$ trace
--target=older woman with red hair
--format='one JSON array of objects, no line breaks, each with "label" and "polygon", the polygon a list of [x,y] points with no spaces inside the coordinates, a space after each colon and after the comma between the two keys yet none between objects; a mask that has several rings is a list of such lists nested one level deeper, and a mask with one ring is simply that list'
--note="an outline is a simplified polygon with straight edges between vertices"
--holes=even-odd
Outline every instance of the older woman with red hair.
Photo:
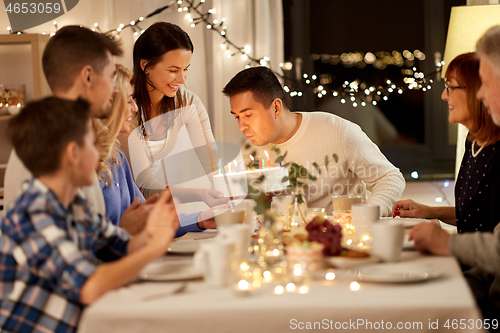
[{"label": "older woman with red hair", "polygon": [[455,186],[455,207],[433,207],[417,203],[412,200],[403,200],[396,202],[393,206],[393,215],[404,217],[435,218],[452,225],[456,225],[458,233],[480,231],[492,231],[500,220],[500,157],[500,128],[495,125],[488,113],[486,108],[476,96],[481,84],[479,73],[479,58],[473,53],[468,53],[457,56],[447,67],[445,87],[441,97],[449,106],[449,122],[462,124],[468,128],[469,132],[466,143],[465,152]]}]

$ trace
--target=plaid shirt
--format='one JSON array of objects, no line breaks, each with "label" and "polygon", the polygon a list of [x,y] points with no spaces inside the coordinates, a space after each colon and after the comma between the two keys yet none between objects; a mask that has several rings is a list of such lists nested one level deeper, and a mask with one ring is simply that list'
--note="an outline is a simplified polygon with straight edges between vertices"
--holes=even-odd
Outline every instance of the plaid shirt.
[{"label": "plaid shirt", "polygon": [[38,179],[33,178],[20,198],[7,208],[6,213],[1,219],[0,248],[0,328],[2,332],[75,332],[83,307],[79,300],[82,287],[101,261],[109,261],[117,259],[125,255],[129,237],[122,229],[114,226],[105,219],[94,213],[85,199],[78,194],[69,208],[65,208],[54,193]]}]

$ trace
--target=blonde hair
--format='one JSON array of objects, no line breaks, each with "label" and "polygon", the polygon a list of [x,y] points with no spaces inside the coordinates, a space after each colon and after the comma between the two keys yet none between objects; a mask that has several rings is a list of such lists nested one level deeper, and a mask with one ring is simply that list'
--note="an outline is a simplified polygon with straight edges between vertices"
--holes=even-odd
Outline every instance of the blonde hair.
[{"label": "blonde hair", "polygon": [[[112,164],[120,165],[119,152],[120,143],[117,138],[123,125],[126,114],[124,111],[127,106],[127,101],[129,97],[127,93],[127,83],[130,84],[131,72],[122,65],[116,64],[116,73],[114,77],[114,82],[119,91],[114,95],[111,112],[108,118],[104,119],[94,119],[94,125],[96,140],[96,144],[100,152],[100,160],[97,171],[98,177],[106,183],[106,187],[110,187],[112,180],[112,173],[110,167]],[[105,163],[109,160],[109,165]]]}]

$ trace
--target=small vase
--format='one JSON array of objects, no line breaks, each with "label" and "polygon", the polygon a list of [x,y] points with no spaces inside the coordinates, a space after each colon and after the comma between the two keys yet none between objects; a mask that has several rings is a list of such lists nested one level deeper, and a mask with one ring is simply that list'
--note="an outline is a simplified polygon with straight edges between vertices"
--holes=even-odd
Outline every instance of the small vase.
[{"label": "small vase", "polygon": [[304,192],[302,188],[292,192],[292,194],[295,198],[294,201],[292,214],[291,221],[291,228],[301,228],[307,226],[307,214],[308,208]]}]

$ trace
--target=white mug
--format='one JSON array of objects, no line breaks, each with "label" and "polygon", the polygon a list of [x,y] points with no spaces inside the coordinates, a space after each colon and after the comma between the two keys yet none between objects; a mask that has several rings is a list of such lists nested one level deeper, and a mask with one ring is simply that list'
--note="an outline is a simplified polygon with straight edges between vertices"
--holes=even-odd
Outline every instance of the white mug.
[{"label": "white mug", "polygon": [[335,196],[332,196],[332,203],[333,211],[341,212],[345,212],[351,210],[353,205],[362,203],[362,201],[363,197],[358,195],[339,195]]},{"label": "white mug", "polygon": [[214,209],[214,216],[217,230],[221,225],[234,224],[242,224],[246,223],[246,209],[242,208],[234,208],[230,209]]},{"label": "white mug", "polygon": [[382,219],[372,225],[372,238],[373,236],[372,254],[381,256],[383,261],[392,262],[398,261],[401,255],[403,243],[404,229],[402,223],[396,220],[388,220]]},{"label": "white mug", "polygon": [[233,273],[231,265],[234,259],[234,250],[235,246],[234,243],[218,240],[213,240],[202,243],[200,246],[194,257],[194,264],[195,270],[203,274],[205,280],[210,286],[220,287],[227,286],[233,282]]},{"label": "white mug", "polygon": [[218,239],[225,242],[233,242],[235,246],[234,253],[235,260],[237,261],[238,265],[243,262],[248,262],[249,258],[249,252],[250,242],[251,236],[253,231],[249,225],[244,225],[236,224],[234,225],[222,225],[218,230],[217,240]]},{"label": "white mug", "polygon": [[245,224],[250,225],[252,229],[252,233],[256,228],[257,222],[257,217],[255,211],[256,204],[255,200],[251,199],[244,199],[238,204],[237,208],[242,208],[246,209],[246,220]]},{"label": "white mug", "polygon": [[380,211],[380,207],[378,205],[368,204],[354,204],[351,208],[352,225],[354,226],[355,238],[357,243],[369,243],[371,238],[371,233],[372,225],[374,222],[379,220]]}]

